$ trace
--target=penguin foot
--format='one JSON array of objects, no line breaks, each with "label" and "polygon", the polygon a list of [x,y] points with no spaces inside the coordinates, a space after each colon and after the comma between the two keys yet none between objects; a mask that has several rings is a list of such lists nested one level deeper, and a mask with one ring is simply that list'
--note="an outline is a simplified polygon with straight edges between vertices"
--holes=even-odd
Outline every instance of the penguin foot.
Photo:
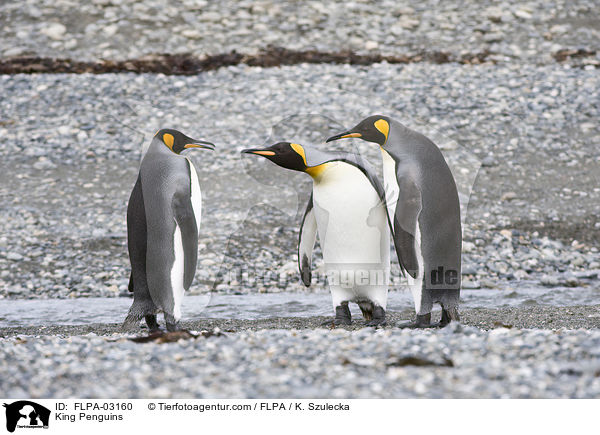
[{"label": "penguin foot", "polygon": [[152,314],[151,315],[147,315],[144,317],[149,330],[151,334],[153,333],[162,331],[157,321],[157,319],[156,315]]},{"label": "penguin foot", "polygon": [[182,330],[179,322],[175,322],[171,323],[172,322],[166,322],[166,328],[168,332],[174,332]]},{"label": "penguin foot", "polygon": [[151,332],[156,328],[159,328],[156,319],[156,313],[158,310],[151,300],[146,298],[138,293],[139,294],[134,295],[134,300],[132,305],[129,310],[125,320],[122,326],[122,331],[127,331],[141,328],[140,327],[140,321],[144,318],[148,327]]},{"label": "penguin foot", "polygon": [[444,308],[442,308],[442,312],[441,319],[437,326],[440,328],[442,328],[446,326],[452,321],[460,321],[460,319],[457,307],[452,307],[447,310]]},{"label": "penguin foot", "polygon": [[382,320],[372,320],[366,323],[365,322],[365,326],[370,327],[383,327],[387,325],[387,321],[384,319]]},{"label": "penguin foot", "polygon": [[349,307],[347,302],[342,304],[336,308],[336,313],[334,321],[334,326],[345,325],[351,325],[351,315]]},{"label": "penguin foot", "polygon": [[344,325],[351,325],[351,315],[349,307],[347,302],[335,307],[335,313],[336,313],[335,317],[332,321],[328,321],[322,324],[322,326],[326,326],[333,327]]},{"label": "penguin foot", "polygon": [[358,305],[363,315],[364,319],[368,322],[372,320],[373,320],[373,316],[374,304],[370,301],[360,301],[359,300]]},{"label": "penguin foot", "polygon": [[423,315],[416,315],[416,320],[413,322],[407,322],[398,324],[397,327],[404,329],[406,328],[411,329],[416,329],[435,328],[439,326],[435,325],[431,325],[431,313]]},{"label": "penguin foot", "polygon": [[367,328],[368,327],[381,327],[386,326],[387,322],[386,321],[386,315],[385,311],[382,307],[378,306],[375,306],[372,313],[372,317],[371,320],[366,323]]},{"label": "penguin foot", "polygon": [[168,332],[171,332],[180,331],[181,329],[180,323],[171,315],[169,315],[165,313],[164,318],[165,318],[166,328]]}]

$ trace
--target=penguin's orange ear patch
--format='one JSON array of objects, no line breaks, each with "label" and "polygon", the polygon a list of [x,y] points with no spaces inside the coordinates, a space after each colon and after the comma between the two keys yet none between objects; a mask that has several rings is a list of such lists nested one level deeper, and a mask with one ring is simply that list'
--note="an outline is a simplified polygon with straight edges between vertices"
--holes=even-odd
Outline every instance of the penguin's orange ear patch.
[{"label": "penguin's orange ear patch", "polygon": [[389,124],[387,121],[383,119],[378,119],[374,124],[375,128],[383,134],[387,141],[389,130]]},{"label": "penguin's orange ear patch", "polygon": [[307,165],[307,162],[305,153],[304,148],[300,145],[295,143],[291,143],[290,145],[293,150],[302,157],[303,160],[305,165]]},{"label": "penguin's orange ear patch", "polygon": [[172,151],[173,149],[174,139],[173,135],[167,133],[163,135],[163,141]]}]

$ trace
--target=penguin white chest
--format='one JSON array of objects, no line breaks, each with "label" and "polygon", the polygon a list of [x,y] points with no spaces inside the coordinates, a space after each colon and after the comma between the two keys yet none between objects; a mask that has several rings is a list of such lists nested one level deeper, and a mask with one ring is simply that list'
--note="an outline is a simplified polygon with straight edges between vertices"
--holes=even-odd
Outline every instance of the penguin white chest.
[{"label": "penguin white chest", "polygon": [[201,215],[202,202],[201,199],[201,192],[197,174],[194,166],[190,159],[186,157],[189,165],[190,173],[191,204],[193,209],[197,227],[198,232],[200,231]]},{"label": "penguin white chest", "polygon": [[[173,238],[174,260],[171,270],[171,285],[173,293],[173,304],[174,302],[173,314],[176,320],[179,320],[181,316],[181,304],[185,290],[184,285],[184,272],[185,256],[181,231],[176,222]],[[190,159],[186,158],[189,166],[190,178],[190,200],[194,214],[198,233],[200,229],[201,215],[201,193],[197,173]]]},{"label": "penguin white chest", "polygon": [[361,170],[350,164],[342,162],[332,162],[314,182],[313,193],[315,216],[325,264],[385,264],[386,258],[389,263],[389,231],[384,207],[376,191]]},{"label": "penguin white chest", "polygon": [[396,165],[394,160],[387,151],[382,148],[381,151],[382,155],[383,171],[384,185],[388,214],[392,225],[392,229],[395,229],[395,220],[394,218],[400,191],[396,171]]},{"label": "penguin white chest", "polygon": [[170,276],[173,295],[173,314],[177,322],[181,317],[181,304],[185,289],[183,281],[184,277],[184,256],[183,243],[180,229],[178,225],[175,226],[173,245],[174,249],[174,259]]}]

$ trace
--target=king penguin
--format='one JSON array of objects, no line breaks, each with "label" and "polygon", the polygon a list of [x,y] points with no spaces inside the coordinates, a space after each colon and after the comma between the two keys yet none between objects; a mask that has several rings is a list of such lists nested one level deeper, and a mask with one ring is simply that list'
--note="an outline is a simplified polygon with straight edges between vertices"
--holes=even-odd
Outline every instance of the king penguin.
[{"label": "king penguin", "polygon": [[311,283],[312,252],[318,234],[323,254],[327,279],[331,293],[334,313],[333,325],[351,325],[351,315],[348,302],[358,303],[368,326],[383,326],[385,322],[390,265],[389,242],[390,235],[383,187],[368,164],[357,155],[349,153],[323,152],[317,149],[287,142],[280,142],[267,148],[248,149],[241,152],[260,155],[283,168],[309,173],[313,180],[313,190],[301,224],[298,249],[298,264],[302,281],[308,287]]},{"label": "king penguin", "polygon": [[209,142],[191,139],[179,131],[171,129],[162,129],[156,133],[141,163],[138,177],[129,200],[127,212],[127,237],[131,270],[129,289],[134,295],[134,301],[123,324],[124,328],[131,328],[144,317],[151,332],[159,329],[155,313],[163,312],[168,332],[178,330],[184,291],[188,290],[195,274],[201,214],[201,192],[196,171],[191,161],[179,153],[189,148],[199,148],[214,149],[214,145]]},{"label": "king penguin", "polygon": [[443,327],[453,320],[459,321],[458,307],[459,303],[461,272],[461,251],[462,239],[459,198],[454,178],[439,148],[426,137],[385,116],[375,115],[365,119],[348,131],[330,137],[327,142],[343,138],[358,138],[380,145],[382,156],[384,184],[387,195],[387,205],[396,251],[401,268],[412,277],[411,287],[416,311],[416,320],[401,327],[431,327],[431,311],[434,303],[440,303],[442,310],[441,320],[438,326]]}]

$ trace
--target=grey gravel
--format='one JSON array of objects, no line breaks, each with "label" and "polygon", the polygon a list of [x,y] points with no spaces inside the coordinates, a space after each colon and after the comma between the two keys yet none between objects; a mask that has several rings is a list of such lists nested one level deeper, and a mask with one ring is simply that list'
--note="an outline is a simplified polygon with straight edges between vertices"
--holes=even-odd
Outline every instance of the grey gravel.
[{"label": "grey gravel", "polygon": [[[0,150],[4,165],[0,177],[0,217],[4,225],[0,240],[0,298],[53,298],[127,295],[128,265],[125,238],[125,211],[128,195],[136,177],[142,146],[159,127],[174,126],[190,135],[216,142],[218,151],[189,153],[196,163],[205,195],[198,272],[191,293],[214,291],[227,293],[305,291],[298,281],[295,257],[298,227],[310,186],[309,177],[272,168],[267,162],[240,158],[239,149],[285,139],[325,146],[321,140],[371,113],[386,113],[431,137],[441,146],[455,174],[461,194],[464,221],[463,272],[467,287],[510,288],[524,283],[551,286],[598,286],[598,278],[585,272],[600,269],[598,217],[600,213],[600,148],[598,76],[595,72],[563,66],[523,66],[395,65],[377,64],[370,67],[310,65],[276,68],[232,67],[194,77],[151,75],[26,75],[0,76],[5,97],[0,102],[0,136],[5,145]],[[357,140],[335,146],[355,148],[377,164],[380,157],[377,148]],[[243,266],[260,279],[257,284],[238,274]],[[496,164],[479,166],[492,156]],[[314,268],[318,271],[321,263],[318,254]]]},{"label": "grey gravel", "polygon": [[[59,335],[12,335],[0,340],[0,356],[5,363],[0,370],[0,389],[6,397],[180,398],[185,397],[210,398],[416,398],[600,398],[600,330],[578,330],[513,329],[510,323],[488,331],[467,325],[453,324],[442,330],[412,331],[390,327],[380,330],[313,329],[322,318],[309,319],[276,319],[257,322],[213,321],[200,322],[203,328],[213,328],[217,324],[224,328],[224,336],[179,341],[165,344],[132,342],[119,333],[103,332],[99,324],[87,335],[68,336],[68,327],[45,332]],[[554,314],[560,319],[589,317],[581,326],[598,328],[600,320],[597,307],[570,307],[559,311],[547,306],[545,314]],[[503,310],[475,310],[466,313],[467,322],[496,315]],[[516,310],[516,317],[539,317],[538,313]],[[510,309],[498,317],[511,318]],[[35,374],[35,383],[27,373]]]},{"label": "grey gravel", "polygon": [[[0,6],[0,25],[3,29],[0,52],[3,56],[34,55],[66,57],[78,59],[114,59],[135,58],[151,53],[177,53],[188,52],[200,55],[233,51],[253,53],[269,44],[294,49],[316,49],[324,51],[352,50],[360,52],[379,52],[385,54],[410,54],[425,51],[445,51],[459,56],[464,53],[491,52],[489,59],[496,62],[552,63],[552,54],[560,50],[584,48],[591,51],[599,49],[600,34],[598,8],[594,0],[510,1],[450,1],[441,3],[434,0],[412,3],[387,0],[373,2],[368,0],[311,2],[230,0],[222,2],[182,0],[171,2],[160,0],[99,0],[88,2],[33,0],[25,2],[3,2]],[[585,60],[591,65],[600,65],[600,59],[597,55]]]}]

